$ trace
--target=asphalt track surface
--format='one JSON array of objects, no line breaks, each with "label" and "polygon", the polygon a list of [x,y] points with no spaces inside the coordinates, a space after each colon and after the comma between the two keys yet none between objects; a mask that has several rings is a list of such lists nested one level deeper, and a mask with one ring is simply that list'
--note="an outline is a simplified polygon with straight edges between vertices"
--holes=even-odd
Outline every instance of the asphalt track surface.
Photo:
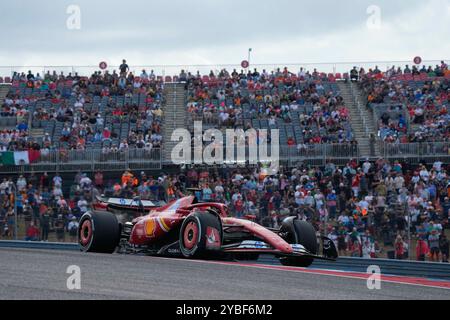
[{"label": "asphalt track surface", "polygon": [[[450,299],[450,289],[388,282],[382,282],[380,290],[368,290],[366,279],[349,278],[345,276],[318,274],[314,270],[268,266],[262,266],[220,262],[209,262],[130,255],[113,255],[85,254],[80,252],[27,249],[14,249],[0,248],[0,299],[68,299],[72,300],[87,299],[153,299],[176,300],[218,299],[231,300],[280,300],[289,299],[298,300],[337,299],[341,300],[402,299]],[[67,268],[73,264],[81,268],[81,290],[67,290]]]}]

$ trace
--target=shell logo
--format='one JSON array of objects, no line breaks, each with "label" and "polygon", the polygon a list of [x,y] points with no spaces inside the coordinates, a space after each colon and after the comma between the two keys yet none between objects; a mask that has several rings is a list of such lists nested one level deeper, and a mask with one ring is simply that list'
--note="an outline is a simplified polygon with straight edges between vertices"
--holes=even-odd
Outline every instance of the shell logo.
[{"label": "shell logo", "polygon": [[154,220],[152,219],[150,219],[145,222],[145,232],[147,236],[154,236],[154,235],[156,228],[156,224]]}]

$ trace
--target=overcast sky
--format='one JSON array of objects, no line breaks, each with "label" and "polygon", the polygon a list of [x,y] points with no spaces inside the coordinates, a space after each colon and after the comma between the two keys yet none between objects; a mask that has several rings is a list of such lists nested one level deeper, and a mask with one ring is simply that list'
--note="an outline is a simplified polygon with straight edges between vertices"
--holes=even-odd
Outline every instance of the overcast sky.
[{"label": "overcast sky", "polygon": [[[118,65],[122,58],[127,58],[130,65],[235,64],[246,58],[248,48],[253,47],[252,63],[303,63],[353,61],[411,60],[416,54],[427,60],[450,58],[450,0],[338,0],[301,1],[297,0],[122,0],[43,0],[37,1],[15,0],[11,1],[0,1],[0,38],[0,65],[96,65],[103,60],[112,65]],[[81,10],[80,29],[70,30],[66,26],[69,16],[66,12],[69,5],[77,5]],[[380,8],[380,25],[376,10],[368,14],[366,9],[374,5]]]}]

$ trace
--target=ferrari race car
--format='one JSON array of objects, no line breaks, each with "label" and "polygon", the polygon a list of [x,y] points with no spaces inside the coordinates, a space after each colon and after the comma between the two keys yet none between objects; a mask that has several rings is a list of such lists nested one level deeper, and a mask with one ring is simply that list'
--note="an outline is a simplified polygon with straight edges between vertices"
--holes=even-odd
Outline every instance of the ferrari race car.
[{"label": "ferrari race car", "polygon": [[[271,254],[277,257],[283,265],[307,267],[316,259],[334,260],[338,257],[334,242],[325,237],[317,237],[314,227],[310,224],[295,217],[289,217],[284,220],[280,228],[267,228],[249,220],[229,217],[227,205],[219,203],[199,203],[195,196],[188,196],[150,210],[143,210],[142,215],[129,221],[119,221],[118,215],[106,210],[97,210],[85,213],[80,220],[78,234],[78,240],[81,250],[85,252],[108,253],[124,253],[135,254],[140,253],[152,255],[207,259],[211,258],[218,259],[257,260],[260,254]],[[318,254],[320,248],[323,254]]]}]

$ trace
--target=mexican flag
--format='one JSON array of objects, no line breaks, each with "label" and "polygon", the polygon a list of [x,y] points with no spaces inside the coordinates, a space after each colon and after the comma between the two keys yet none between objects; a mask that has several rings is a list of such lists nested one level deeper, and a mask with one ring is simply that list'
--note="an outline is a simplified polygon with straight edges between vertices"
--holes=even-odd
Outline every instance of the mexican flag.
[{"label": "mexican flag", "polygon": [[26,165],[36,161],[39,157],[40,156],[40,152],[35,150],[31,150],[27,151],[18,151],[14,152],[10,151],[3,152],[0,154],[1,164],[6,165]]}]

